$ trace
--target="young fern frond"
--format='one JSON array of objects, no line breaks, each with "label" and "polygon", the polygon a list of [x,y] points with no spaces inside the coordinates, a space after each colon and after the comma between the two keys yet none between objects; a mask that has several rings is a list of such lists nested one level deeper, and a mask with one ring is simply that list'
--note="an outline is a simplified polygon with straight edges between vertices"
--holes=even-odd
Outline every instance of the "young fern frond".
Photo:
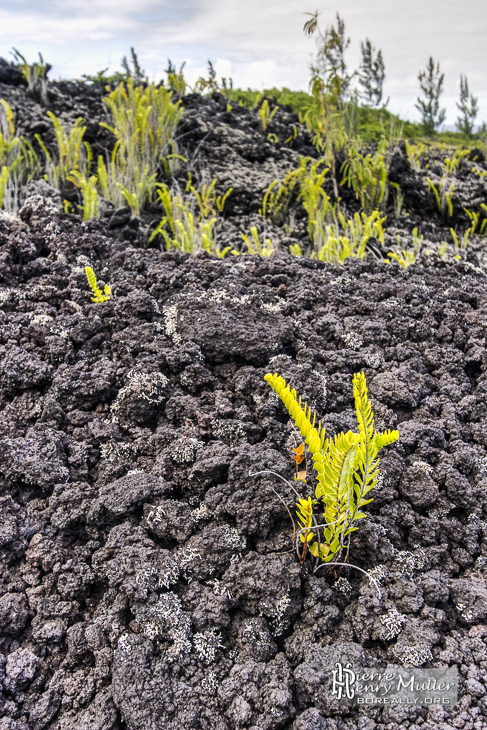
[{"label": "young fern frond", "polygon": [[[317,477],[316,500],[299,499],[297,516],[305,531],[301,538],[312,554],[325,562],[329,562],[339,555],[344,546],[345,537],[358,528],[354,523],[367,515],[360,509],[373,500],[364,497],[377,483],[379,460],[376,455],[380,449],[399,439],[399,432],[389,430],[379,434],[374,431],[374,418],[368,398],[365,374],[356,372],[353,379],[353,390],[359,433],[341,433],[330,439],[325,439],[325,428],[319,423],[315,429],[316,413],[305,403],[303,408],[295,390],[291,390],[282,377],[268,373],[264,378],[280,397],[305,441],[312,458]],[[325,509],[324,542],[313,542],[309,528],[317,523],[313,522],[312,506],[317,500]]]},{"label": "young fern frond", "polygon": [[316,413],[314,413],[313,426],[310,421],[312,413],[306,402],[303,409],[297,400],[295,390],[290,391],[284,379],[276,374],[267,374],[264,378],[280,397],[293,419],[302,436],[306,438],[305,442],[313,456],[315,452],[317,452],[325,434],[325,429],[321,427],[321,423],[319,423],[319,432],[313,427],[316,420]]},{"label": "young fern frond", "polygon": [[300,538],[303,543],[312,541],[313,533],[310,529],[312,525],[313,508],[311,496],[307,499],[299,499],[297,505],[297,517],[304,530],[304,535],[301,533]]},{"label": "young fern frond", "polygon": [[96,303],[102,303],[110,299],[111,295],[111,288],[108,284],[104,286],[104,292],[102,293],[97,284],[96,277],[92,268],[90,267],[85,267],[85,272],[87,276],[88,282],[92,290],[96,297],[91,297],[92,301]]}]

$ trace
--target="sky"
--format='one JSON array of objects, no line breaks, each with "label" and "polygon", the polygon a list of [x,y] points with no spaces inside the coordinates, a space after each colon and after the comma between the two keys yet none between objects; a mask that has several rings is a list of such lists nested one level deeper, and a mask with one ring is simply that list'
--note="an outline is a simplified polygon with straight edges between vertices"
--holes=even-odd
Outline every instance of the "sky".
[{"label": "sky", "polygon": [[487,46],[484,38],[487,25],[487,3],[483,0],[472,0],[467,4],[458,0],[346,0],[247,0],[67,0],[0,0],[0,56],[12,61],[11,48],[17,48],[30,64],[38,59],[38,52],[52,66],[49,79],[81,78],[82,74],[94,74],[108,67],[108,73],[122,70],[121,59],[134,47],[141,67],[152,81],[164,80],[168,57],[177,69],[185,62],[183,74],[190,87],[201,76],[208,77],[208,59],[212,61],[218,77],[232,78],[234,87],[258,89],[277,87],[308,91],[310,68],[318,49],[318,33],[308,38],[303,31],[304,24],[315,11],[319,11],[318,22],[322,33],[336,22],[337,9],[345,25],[346,37],[352,39],[344,57],[349,73],[359,68],[362,59],[361,44],[368,38],[376,52],[381,49],[385,67],[383,99],[390,98],[387,109],[404,119],[420,122],[421,114],[415,107],[420,91],[418,73],[425,70],[431,55],[445,75],[440,105],[446,108],[445,128],[454,129],[459,113],[460,75],[466,76],[471,94],[478,99],[478,114],[474,124],[487,123]]}]

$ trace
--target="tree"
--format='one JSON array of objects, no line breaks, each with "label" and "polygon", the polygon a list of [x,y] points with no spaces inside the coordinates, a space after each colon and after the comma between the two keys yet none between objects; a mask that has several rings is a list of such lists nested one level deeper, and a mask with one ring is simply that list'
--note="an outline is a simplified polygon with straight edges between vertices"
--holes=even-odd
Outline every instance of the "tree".
[{"label": "tree", "polygon": [[133,47],[131,47],[131,54],[134,70],[132,71],[126,56],[123,57],[121,63],[123,68],[124,68],[127,79],[132,78],[135,85],[148,85],[148,79],[139,64],[137,55]]},{"label": "tree", "polygon": [[435,71],[434,60],[430,57],[427,69],[418,74],[421,89],[426,97],[426,102],[418,98],[418,104],[415,105],[422,115],[422,122],[426,134],[432,134],[437,126],[441,125],[445,121],[446,115],[446,108],[439,110],[439,97],[442,91],[442,87],[444,78],[444,74],[440,74],[440,66],[438,61]]},{"label": "tree", "polygon": [[[362,56],[361,73],[359,73],[359,84],[363,87],[363,91],[361,95],[367,104],[374,107],[379,107],[382,100],[382,87],[385,76],[383,59],[381,50],[378,51],[377,58],[374,59],[375,48],[372,47],[369,39],[366,39],[365,44],[361,43]],[[383,106],[387,106],[389,99]]]},{"label": "tree", "polygon": [[320,77],[324,79],[326,91],[337,106],[343,102],[349,93],[351,79],[357,74],[348,75],[344,58],[344,54],[350,43],[350,38],[345,39],[345,25],[337,11],[337,29],[332,25],[326,28],[324,36],[318,27],[318,10],[314,14],[306,13],[312,17],[304,26],[305,35],[311,36],[317,28],[322,44],[317,56],[317,64],[310,67],[315,79]]},{"label": "tree", "polygon": [[478,98],[471,96],[469,92],[467,78],[461,75],[460,80],[460,104],[456,104],[459,109],[462,113],[464,117],[459,117],[457,121],[457,129],[471,138],[473,131],[473,123],[478,112],[478,105],[477,107]]}]

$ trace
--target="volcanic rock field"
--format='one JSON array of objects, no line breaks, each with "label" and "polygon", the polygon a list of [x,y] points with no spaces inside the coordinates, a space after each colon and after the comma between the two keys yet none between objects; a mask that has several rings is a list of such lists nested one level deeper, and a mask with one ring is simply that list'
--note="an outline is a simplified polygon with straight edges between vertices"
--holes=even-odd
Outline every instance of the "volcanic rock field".
[{"label": "volcanic rock field", "polygon": [[[108,210],[104,217],[83,223],[79,215],[64,213],[60,194],[43,180],[30,182],[18,214],[0,212],[0,730],[485,730],[487,726],[487,237],[474,234],[461,261],[436,253],[448,232],[424,179],[441,171],[412,169],[401,141],[393,151],[389,178],[401,184],[407,216],[396,219],[389,204],[385,245],[412,243],[412,229],[417,226],[431,252],[406,268],[368,252],[364,260],[350,257],[341,265],[289,254],[289,246],[306,240],[306,213],[297,209],[294,229],[285,231],[258,215],[265,189],[306,155],[318,158],[307,130],[290,110],[279,109],[270,128],[281,139],[298,130],[293,148],[268,142],[254,110],[228,106],[222,95],[182,97],[184,112],[178,130],[179,149],[202,181],[217,178],[220,193],[232,187],[218,230],[219,246],[239,247],[252,224],[272,238],[276,250],[271,256],[190,254],[144,246],[144,234],[157,216],[153,210],[134,218],[128,209]],[[352,536],[349,560],[375,580],[354,569],[314,571],[296,557],[290,516],[297,498],[290,487],[267,469],[293,482],[293,450],[300,442],[283,405],[264,380],[265,373],[279,373],[317,412],[329,436],[357,428],[351,378],[364,372],[377,430],[398,429],[400,439],[380,452],[380,478],[359,528]],[[458,667],[459,686],[456,706],[349,707],[331,694],[331,669],[339,662],[360,667]],[[87,121],[86,139],[98,154],[109,142],[100,88],[77,82],[50,82],[48,108],[67,123],[82,115]],[[37,131],[50,146],[55,142],[45,106],[31,99],[18,79],[4,74],[0,94],[14,110],[18,133],[32,140]],[[462,209],[487,201],[487,184],[471,168],[487,170],[481,149],[455,172],[456,224],[468,223]],[[113,291],[109,301],[93,303],[85,272],[86,265]],[[351,216],[358,208],[353,191],[343,189],[343,206]],[[314,493],[310,464],[307,484],[299,487],[305,497]]]}]

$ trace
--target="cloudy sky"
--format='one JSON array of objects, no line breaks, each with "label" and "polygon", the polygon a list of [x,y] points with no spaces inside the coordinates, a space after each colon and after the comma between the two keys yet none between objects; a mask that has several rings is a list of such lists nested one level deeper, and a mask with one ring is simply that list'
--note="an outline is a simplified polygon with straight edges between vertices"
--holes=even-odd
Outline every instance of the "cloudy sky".
[{"label": "cloudy sky", "polygon": [[177,68],[185,61],[184,76],[190,85],[200,76],[207,76],[208,59],[212,60],[218,76],[232,77],[234,87],[259,89],[285,86],[294,90],[308,90],[309,66],[317,52],[317,33],[309,39],[302,28],[312,12],[319,11],[319,26],[324,34],[326,27],[336,23],[337,9],[345,23],[346,36],[351,39],[345,58],[350,73],[361,63],[361,42],[368,38],[377,51],[381,49],[385,65],[384,98],[390,97],[388,108],[405,119],[420,121],[420,113],[414,106],[419,93],[418,72],[426,68],[430,55],[445,75],[441,105],[447,109],[446,125],[453,128],[459,113],[455,103],[459,100],[460,74],[467,77],[470,92],[478,99],[479,112],[475,123],[487,121],[487,53],[485,39],[487,24],[487,3],[483,0],[473,0],[467,5],[459,0],[374,0],[334,0],[213,0],[47,0],[2,0],[0,7],[0,55],[12,61],[11,48],[16,47],[31,64],[42,53],[44,60],[52,64],[50,79],[80,78],[82,74],[94,74],[107,67],[110,73],[121,69],[121,60],[134,46],[141,66],[152,81],[163,79],[168,57]]}]

